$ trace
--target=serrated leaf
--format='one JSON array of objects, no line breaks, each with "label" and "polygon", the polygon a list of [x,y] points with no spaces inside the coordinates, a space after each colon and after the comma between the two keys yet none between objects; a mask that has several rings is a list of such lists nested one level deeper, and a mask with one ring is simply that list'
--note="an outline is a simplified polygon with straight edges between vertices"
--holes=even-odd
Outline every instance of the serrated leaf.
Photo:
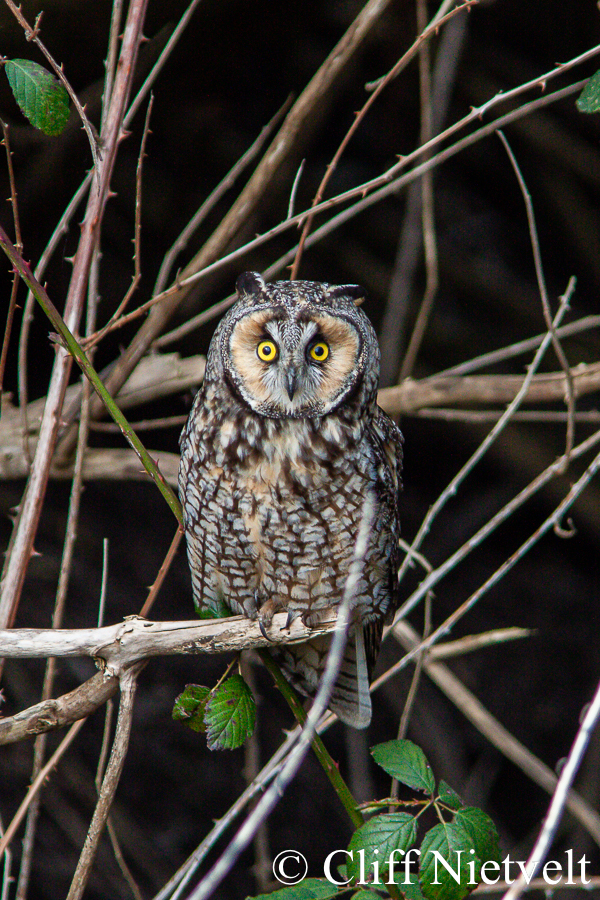
[{"label": "serrated leaf", "polygon": [[464,806],[464,802],[460,797],[444,780],[440,780],[438,790],[439,800],[454,810],[459,810]]},{"label": "serrated leaf", "polygon": [[[416,818],[408,813],[398,813],[377,815],[360,827],[352,836],[348,849],[353,853],[353,857],[348,859],[347,868],[348,876],[359,881],[363,872],[365,880],[381,881],[388,871],[390,856],[394,850],[405,851],[414,844],[416,837]],[[402,855],[399,851],[395,856],[398,871],[400,867]],[[374,862],[378,863],[379,878],[375,879]],[[364,850],[364,854],[359,854],[359,850]]]},{"label": "serrated leaf", "polygon": [[308,878],[295,885],[285,887],[268,894],[262,894],[252,898],[249,897],[245,900],[327,900],[334,897],[338,894],[338,888],[326,879]]},{"label": "serrated leaf", "polygon": [[42,66],[31,60],[16,59],[6,61],[5,68],[10,87],[21,110],[33,126],[50,136],[60,135],[66,125],[70,114],[68,93],[59,80]]},{"label": "serrated leaf", "polygon": [[465,807],[456,813],[454,821],[462,827],[472,841],[475,851],[481,861],[491,861],[500,862],[501,858],[498,833],[495,825],[491,818],[481,809],[474,807]]},{"label": "serrated leaf", "polygon": [[600,111],[600,70],[590,78],[576,102],[576,105],[579,111],[585,113],[595,113]]},{"label": "serrated leaf", "polygon": [[435,780],[430,766],[421,748],[409,740],[394,740],[376,746],[370,749],[376,763],[382,767],[385,771],[400,782],[414,789],[430,794],[435,791]]},{"label": "serrated leaf", "polygon": [[256,708],[254,699],[249,687],[241,676],[237,674],[230,677],[212,692],[205,709],[204,720],[207,730],[207,742],[209,749],[234,749],[242,745],[253,732],[256,718]]},{"label": "serrated leaf", "polygon": [[408,900],[425,900],[418,880],[413,880],[411,876],[408,881],[404,881],[405,877],[403,874],[402,879],[397,882],[397,886],[404,897]]},{"label": "serrated leaf", "polygon": [[481,862],[476,854],[470,837],[459,824],[452,822],[436,825],[426,833],[421,844],[420,869],[420,882],[422,891],[427,900],[462,900],[477,884]]},{"label": "serrated leaf", "polygon": [[361,890],[350,896],[350,900],[382,900],[381,895],[374,891],[368,890]]},{"label": "serrated leaf", "polygon": [[195,731],[200,732],[206,731],[206,727],[204,719],[205,709],[207,701],[210,695],[210,689],[204,686],[192,684],[188,684],[183,692],[176,698],[173,709],[172,716],[174,720],[184,721],[186,725]]}]

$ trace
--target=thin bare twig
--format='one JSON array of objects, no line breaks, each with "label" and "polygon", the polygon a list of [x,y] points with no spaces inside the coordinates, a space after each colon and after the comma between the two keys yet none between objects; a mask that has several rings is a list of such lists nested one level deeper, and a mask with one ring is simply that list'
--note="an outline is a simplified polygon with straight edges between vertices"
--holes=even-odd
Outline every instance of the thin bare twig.
[{"label": "thin bare twig", "polygon": [[54,753],[39,773],[36,779],[31,785],[27,794],[6,830],[0,841],[0,857],[13,838],[27,811],[30,804],[42,786],[46,778],[64,754],[79,732],[86,721],[84,718],[72,725]]},{"label": "thin bare twig", "polygon": [[550,307],[541,258],[541,254],[532,200],[515,157],[503,132],[499,131],[499,136],[506,150],[517,178],[524,200],[526,208],[535,267],[538,284],[546,326],[552,337],[552,343],[559,363],[565,374],[566,390],[566,401],[568,413],[566,436],[566,446],[564,456],[564,467],[567,468],[574,441],[574,427],[575,397],[572,372],[557,334]]},{"label": "thin bare twig", "polygon": [[[404,739],[407,733],[410,718],[416,699],[421,680],[425,655],[421,654],[417,656],[413,674],[400,719],[397,735],[398,740]],[[422,639],[427,638],[431,630],[431,619],[432,591],[425,596],[424,607],[424,623]],[[389,798],[398,799],[400,783],[398,779],[394,777],[391,782]],[[388,811],[392,814],[395,810],[391,804]]]},{"label": "thin bare twig", "polygon": [[343,139],[325,173],[312,204],[312,211],[307,217],[303,227],[290,276],[290,280],[296,280],[306,240],[314,219],[315,209],[320,204],[330,179],[338,165],[340,159],[354,134],[364,119],[369,110],[385,87],[406,67],[412,58],[419,53],[420,49],[437,31],[444,22],[450,20],[453,16],[479,2],[479,0],[465,0],[459,7],[452,10],[441,17],[436,16],[427,28],[423,29],[412,45],[388,74],[379,81],[368,99],[358,113]]},{"label": "thin bare twig", "polygon": [[[600,718],[600,683],[578,730],[575,741],[563,768],[541,831],[528,859],[527,871],[534,875],[547,855],[557,830],[567,801],[568,794],[578,769],[581,764],[593,731]],[[504,895],[504,900],[517,900],[521,893],[526,880],[523,871]]]},{"label": "thin bare twig", "polygon": [[135,668],[123,673],[120,677],[120,703],[114,742],[98,800],[84,845],[75,872],[68,895],[66,900],[81,900],[85,888],[90,875],[98,844],[108,816],[120,778],[128,748],[133,716],[133,708],[137,682],[137,673]]},{"label": "thin bare twig", "polygon": [[149,613],[154,603],[179,547],[183,534],[183,528],[178,528],[174,536],[168,551],[157,575],[150,589],[148,596],[141,609],[139,615],[141,617],[146,617]]},{"label": "thin bare twig", "polygon": [[[533,754],[493,717],[483,705],[446,666],[427,654],[424,664],[425,671],[428,676],[492,745],[517,766],[530,779],[548,793],[552,794],[558,781],[556,773]],[[571,789],[567,805],[569,810],[590,834],[595,842],[600,846],[600,815],[578,794]],[[421,642],[419,636],[409,623],[404,620],[394,624],[394,636],[405,649],[411,650]],[[373,691],[389,679],[392,670],[387,670],[372,686]],[[439,644],[438,649],[445,645]]]},{"label": "thin bare twig", "polygon": [[297,742],[277,776],[238,831],[227,848],[190,896],[189,900],[207,900],[235,863],[240,854],[250,843],[257,829],[273,809],[295,776],[310,746],[320,718],[325,711],[341,664],[350,620],[351,603],[356,594],[361,575],[374,515],[374,503],[368,496],[364,503],[352,560],[342,599],[339,606],[337,620],[321,681],[304,726],[299,734]]},{"label": "thin bare twig", "polygon": [[142,276],[141,271],[141,223],[142,201],[142,183],[143,163],[147,139],[150,132],[149,124],[154,101],[151,94],[146,114],[136,172],[135,220],[134,229],[134,272],[131,284],[119,305],[105,326],[98,331],[88,335],[82,345],[87,351],[98,343],[114,326],[114,322],[119,318],[137,289]]},{"label": "thin bare twig", "polygon": [[[433,186],[433,171],[428,171],[421,180],[421,216],[426,278],[425,291],[401,369],[400,381],[412,373],[418,352],[421,345],[438,287],[438,269]],[[420,138],[421,144],[427,144],[433,136],[434,132],[432,103],[431,68],[430,44],[424,42],[419,51],[419,82],[421,117]],[[425,0],[416,0],[418,30],[423,28],[426,22],[427,10]]]},{"label": "thin bare twig", "polygon": [[108,51],[105,63],[105,75],[102,100],[101,131],[105,125],[113,89],[116,71],[118,56],[118,45],[124,4],[124,0],[113,0],[109,33]]},{"label": "thin bare twig", "polygon": [[[388,293],[388,299],[380,330],[380,342],[382,358],[380,384],[385,385],[397,382],[400,369],[401,352],[405,342],[405,324],[423,243],[422,230],[418,225],[422,220],[423,190],[418,179],[410,185],[407,192],[400,238],[394,262]],[[466,39],[469,17],[461,16],[453,19],[445,27],[437,47],[431,100],[432,124],[430,139],[440,131],[446,118],[463,45]]]},{"label": "thin bare twig", "polygon": [[[526,395],[535,372],[538,367],[551,340],[551,335],[548,333],[538,349],[529,367],[521,388],[502,416],[494,426],[483,441],[431,507],[426,515],[412,544],[412,548],[419,549],[434,520],[450,497],[454,496],[460,485],[477,464],[508,422],[511,416],[517,409]],[[555,325],[559,324],[562,317],[566,311],[571,291],[574,286],[571,282],[563,298],[555,319]],[[403,562],[399,574],[399,580],[401,581],[410,562],[408,555]],[[408,608],[406,602],[402,607],[404,616]]]},{"label": "thin bare twig", "polygon": [[[116,861],[135,899],[142,900],[142,896],[138,886],[128,866],[121,850],[116,830],[109,814],[106,822],[108,834]],[[102,781],[109,752],[114,706],[111,698],[106,705],[105,720],[102,743],[95,779],[96,793],[100,796],[102,787]]]},{"label": "thin bare twig", "polygon": [[[9,137],[9,129],[5,122],[0,119],[0,123],[3,133],[3,138],[2,142],[5,147],[10,188],[10,201],[12,210],[15,235],[15,244],[20,253],[23,247],[17,199],[17,193]],[[16,305],[19,278],[15,271],[13,278],[5,329],[0,358],[0,405],[2,402],[2,396],[5,370]]]}]

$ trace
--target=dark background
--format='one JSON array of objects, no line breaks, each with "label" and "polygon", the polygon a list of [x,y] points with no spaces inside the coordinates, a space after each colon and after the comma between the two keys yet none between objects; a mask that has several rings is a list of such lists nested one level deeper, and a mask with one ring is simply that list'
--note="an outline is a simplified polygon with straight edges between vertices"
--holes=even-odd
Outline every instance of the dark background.
[{"label": "dark background", "polygon": [[[148,299],[163,255],[189,218],[290,94],[298,95],[361,7],[359,2],[204,1],[155,88],[155,101],[145,163],[140,302]],[[599,624],[598,484],[593,483],[571,513],[577,532],[570,541],[549,534],[457,627],[451,637],[512,625],[535,629],[530,639],[458,658],[450,667],[513,734],[553,769],[567,753],[600,673]],[[435,202],[441,286],[415,374],[419,378],[544,330],[523,200],[499,137],[489,136],[435,171]],[[209,753],[203,739],[170,720],[173,700],[187,682],[214,683],[224,669],[224,660],[188,659],[152,661],[141,677],[132,743],[115,811],[122,847],[146,898],[153,895],[243,789],[243,752]],[[570,318],[597,312],[600,287],[600,117],[580,115],[572,97],[505,129],[535,204],[544,268],[553,308],[572,274],[579,279]],[[505,91],[600,43],[600,13],[592,0],[546,0],[543,4],[500,0],[482,3],[470,13],[447,124],[501,90]],[[86,486],[65,626],[95,625],[105,536],[110,540],[107,623],[139,610],[174,534],[173,518],[153,486],[94,482]],[[424,677],[408,734],[429,756],[436,774],[493,817],[512,859],[526,859],[549,799],[484,739]],[[26,259],[36,261],[90,162],[87,141],[74,117],[61,138],[48,139],[25,123],[0,75],[0,114],[10,125]],[[564,449],[564,427],[517,424],[509,427],[436,524],[423,549],[434,565],[442,561]],[[94,807],[93,780],[104,722],[101,711],[89,722],[46,788],[30,897],[64,896]],[[355,219],[306,254],[299,276],[336,283],[362,283],[371,297],[365,310],[379,326],[388,297],[407,195],[400,194]],[[305,166],[296,208],[308,206],[327,164],[366,97],[363,85],[388,71],[413,40],[416,30],[413,4],[397,0],[348,70],[304,141]],[[414,62],[383,94],[348,147],[329,189],[330,195],[378,174],[419,142],[418,70]],[[401,422],[406,437],[403,512],[404,537],[411,540],[428,508],[490,427],[409,418]],[[349,823],[316,763],[310,758],[269,824],[271,851],[296,848],[308,856],[311,875],[319,875],[327,852],[348,845]],[[110,11],[109,2],[46,2],[42,36],[97,123]],[[528,505],[436,589],[432,620],[438,625],[540,525],[582,470],[579,465]],[[132,278],[133,195],[143,111],[120,151],[103,232],[100,316],[109,317]],[[57,583],[69,494],[68,484],[52,483],[48,495],[17,625],[48,627]],[[395,736],[409,675],[392,680],[375,699],[374,721],[366,738],[346,734],[337,724],[326,741],[361,798],[386,795],[390,786],[370,762],[364,748]],[[264,270],[291,245],[295,235],[285,235],[210,278],[181,312],[180,320],[230,293],[239,270]],[[6,827],[28,785],[32,745],[5,747],[0,755],[0,814]],[[256,668],[261,754],[265,762],[291,723],[287,709],[262,669]],[[44,666],[38,661],[6,665],[3,713],[10,715],[38,701]],[[152,614],[156,619],[191,618],[191,591],[185,556],[181,551]],[[145,75],[186,4],[152,0],[139,71]],[[298,160],[272,184],[263,207],[242,235],[247,238],[284,218]],[[36,314],[30,346],[31,398],[44,395],[53,356],[46,323]],[[86,896],[103,899],[130,896],[106,844]],[[59,308],[66,294],[78,229],[74,224],[47,273],[48,290]],[[551,858],[563,860],[565,848],[589,855],[594,873],[600,873],[597,848],[567,814]],[[0,52],[8,58],[40,58],[4,7],[0,12]],[[598,807],[600,744],[594,736],[577,787],[593,806]],[[229,899],[256,892],[249,852],[218,893]],[[56,693],[63,693],[94,673],[89,661],[60,660]],[[0,486],[2,547],[10,536],[9,510],[20,501],[22,482]],[[599,359],[596,332],[566,344],[570,363]],[[406,329],[397,339],[404,346],[421,299],[425,279],[420,265],[406,307]],[[95,361],[99,367],[111,361],[134,334],[133,327],[105,340]],[[186,414],[193,398],[189,394],[158,403],[139,416]],[[177,346],[183,356],[206,351],[214,323]],[[225,212],[235,190],[212,214],[189,250],[194,253]],[[176,452],[178,429],[151,433],[149,445]],[[7,366],[6,388],[16,391],[16,337]],[[600,64],[592,61],[568,76],[571,81],[591,75]],[[386,645],[378,671],[398,657],[399,649]],[[493,370],[523,373],[527,357]],[[2,198],[10,195],[3,162],[0,166]],[[22,8],[31,21],[41,7],[26,1]],[[11,229],[10,205],[2,204],[0,218]],[[579,440],[591,432],[590,425],[577,426]],[[417,628],[423,615],[419,609],[411,618]],[[559,368],[550,352],[545,367]],[[579,406],[594,409],[594,395]]]}]

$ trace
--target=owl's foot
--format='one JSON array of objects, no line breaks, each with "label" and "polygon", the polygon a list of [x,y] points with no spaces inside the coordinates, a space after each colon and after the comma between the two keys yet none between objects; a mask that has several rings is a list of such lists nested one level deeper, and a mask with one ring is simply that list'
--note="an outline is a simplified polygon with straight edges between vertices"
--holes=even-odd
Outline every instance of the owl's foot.
[{"label": "owl's foot", "polygon": [[[266,629],[271,623],[274,615],[281,606],[277,602],[270,598],[261,605],[256,612],[260,630],[264,638],[271,642]],[[255,594],[255,598],[258,602],[258,591]]]}]

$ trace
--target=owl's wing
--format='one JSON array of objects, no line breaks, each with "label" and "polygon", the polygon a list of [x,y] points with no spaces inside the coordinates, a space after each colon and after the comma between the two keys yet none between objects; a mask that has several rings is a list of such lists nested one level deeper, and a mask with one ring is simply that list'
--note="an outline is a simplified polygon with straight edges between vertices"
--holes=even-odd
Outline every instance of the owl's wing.
[{"label": "owl's wing", "polygon": [[379,501],[379,514],[385,521],[385,526],[391,542],[389,549],[390,559],[390,576],[391,612],[395,611],[399,603],[399,588],[397,578],[400,556],[398,541],[400,534],[400,516],[399,497],[401,489],[402,454],[403,437],[396,423],[377,406],[369,431],[370,444],[375,458],[377,487]]}]

